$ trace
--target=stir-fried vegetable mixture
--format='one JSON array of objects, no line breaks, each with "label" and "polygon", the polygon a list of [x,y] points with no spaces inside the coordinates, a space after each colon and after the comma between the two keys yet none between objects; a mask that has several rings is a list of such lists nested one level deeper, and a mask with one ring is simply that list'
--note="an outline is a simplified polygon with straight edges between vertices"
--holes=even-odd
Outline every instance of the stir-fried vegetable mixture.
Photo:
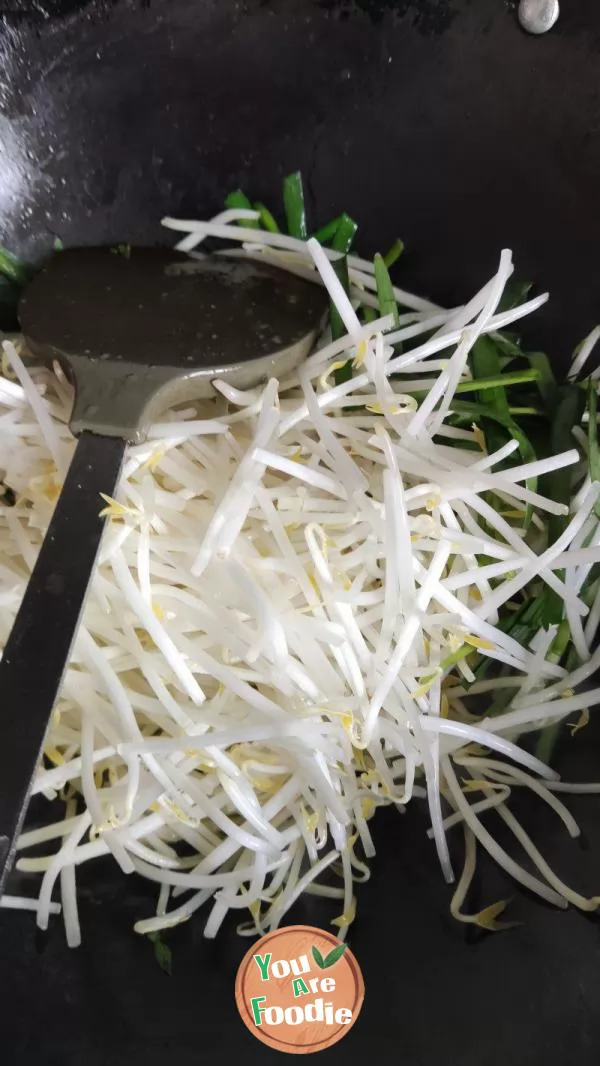
[{"label": "stir-fried vegetable mixture", "polygon": [[[414,796],[428,803],[432,836],[447,882],[455,879],[448,844],[457,825],[464,835],[464,866],[450,905],[455,918],[496,929],[505,903],[492,901],[476,915],[464,908],[480,846],[519,882],[557,907],[596,908],[552,870],[509,808],[511,789],[527,787],[553,809],[573,837],[579,832],[559,793],[600,790],[597,785],[566,786],[546,763],[553,733],[538,732],[565,719],[583,726],[600,690],[584,688],[600,663],[594,642],[600,621],[600,456],[597,434],[597,381],[577,382],[600,331],[596,330],[578,349],[569,381],[557,381],[544,354],[522,350],[513,328],[547,299],[513,283],[511,253],[503,250],[495,275],[463,306],[445,309],[393,285],[389,271],[404,249],[398,240],[372,263],[350,252],[357,225],[344,213],[311,237],[298,174],[284,185],[285,233],[269,209],[233,192],[223,213],[209,222],[165,219],[185,252],[257,256],[327,287],[331,316],[311,356],[294,376],[247,392],[217,383],[214,401],[172,412],[128,456],[117,498],[97,501],[108,521],[101,559],[32,791],[50,800],[47,823],[20,836],[17,867],[32,874],[32,898],[6,896],[3,905],[35,909],[40,927],[61,907],[69,943],[79,943],[76,882],[79,865],[110,854],[125,873],[137,873],[156,884],[156,910],[136,923],[138,933],[157,934],[205,907],[205,936],[214,937],[231,910],[243,934],[254,935],[277,926],[303,891],[337,901],[334,923],[343,939],[356,914],[355,884],[366,879],[375,850],[369,824],[379,806],[393,804],[402,812]],[[34,365],[19,338],[5,339],[0,393],[3,499],[0,503],[0,641],[8,635],[75,445],[68,430],[72,390],[62,373]],[[515,839],[509,852],[490,833],[484,813],[493,807]]]}]

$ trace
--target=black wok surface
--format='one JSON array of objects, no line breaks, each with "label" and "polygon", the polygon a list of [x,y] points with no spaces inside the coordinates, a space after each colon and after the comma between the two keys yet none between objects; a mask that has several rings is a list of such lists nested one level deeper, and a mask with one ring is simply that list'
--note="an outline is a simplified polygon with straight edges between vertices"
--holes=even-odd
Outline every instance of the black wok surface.
[{"label": "black wok surface", "polygon": [[[573,346],[598,320],[600,224],[597,197],[600,150],[600,7],[591,0],[564,0],[560,23],[546,38],[528,38],[517,28],[514,5],[501,0],[115,0],[1,0],[0,5],[0,241],[33,261],[49,250],[57,236],[69,244],[159,241],[161,215],[215,211],[228,190],[239,185],[274,204],[283,173],[303,169],[315,223],[345,209],[362,221],[360,246],[371,253],[401,235],[409,248],[397,271],[398,282],[448,302],[463,299],[491,273],[502,245],[514,248],[518,274],[552,290],[553,301],[529,330],[563,367]],[[474,907],[513,894],[512,915],[525,924],[509,933],[471,938],[447,916],[449,894],[440,877],[423,810],[413,806],[403,818],[391,811],[380,816],[372,881],[359,889],[359,915],[350,939],[366,978],[366,999],[361,1018],[345,1040],[325,1053],[331,1063],[365,1062],[365,1056],[417,1066],[592,1065],[600,1047],[600,942],[597,922],[575,912],[558,913],[528,897],[484,861],[472,901]],[[252,1039],[237,1016],[233,996],[235,970],[247,946],[229,926],[215,944],[202,941],[202,915],[170,935],[174,972],[170,980],[156,965],[150,945],[130,931],[135,918],[149,914],[154,900],[144,884],[99,864],[81,873],[83,948],[69,953],[57,919],[42,942],[29,917],[0,911],[0,1056],[6,1066],[123,1066],[244,1056],[245,1063],[275,1061],[275,1053]],[[525,823],[558,871],[585,894],[600,891],[600,798],[578,798],[570,804],[584,831],[587,849],[569,840],[557,820],[532,801],[520,803]],[[600,778],[600,731],[593,725],[562,745],[559,768],[576,780]],[[334,912],[312,901],[296,908],[288,920],[326,924]],[[32,893],[34,886],[17,876],[14,889]]]}]

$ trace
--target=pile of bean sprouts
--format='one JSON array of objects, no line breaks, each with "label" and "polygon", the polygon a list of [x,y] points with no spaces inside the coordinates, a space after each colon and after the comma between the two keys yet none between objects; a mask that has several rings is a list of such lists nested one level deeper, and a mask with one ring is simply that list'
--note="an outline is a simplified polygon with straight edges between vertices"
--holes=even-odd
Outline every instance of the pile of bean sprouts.
[{"label": "pile of bean sprouts", "polygon": [[[600,621],[600,596],[589,610],[578,595],[591,567],[600,561],[600,523],[594,514],[600,485],[590,481],[578,437],[566,453],[531,463],[505,464],[517,442],[488,455],[479,428],[450,425],[456,387],[469,376],[468,357],[477,337],[508,326],[543,305],[545,294],[503,313],[497,309],[512,268],[511,252],[503,250],[496,273],[466,305],[448,310],[396,288],[403,310],[397,327],[389,315],[362,324],[357,307],[377,307],[373,264],[350,254],[350,297],[330,265],[336,254],[316,243],[251,228],[255,213],[229,209],[210,222],[164,220],[182,236],[178,247],[197,257],[205,237],[221,238],[238,254],[261,258],[325,286],[347,330],[337,341],[325,330],[295,376],[244,392],[219,382],[213,400],[168,414],[142,445],[130,447],[116,499],[98,500],[108,519],[100,560],[32,791],[48,799],[48,824],[22,832],[16,868],[31,875],[32,897],[5,895],[3,906],[34,909],[41,929],[61,910],[69,945],[80,943],[76,878],[81,865],[110,854],[124,874],[141,876],[156,885],[156,913],[141,916],[134,929],[144,935],[174,926],[204,907],[206,937],[214,937],[231,910],[242,934],[257,935],[276,927],[305,891],[339,901],[335,925],[343,939],[356,914],[355,883],[366,880],[375,850],[369,825],[377,807],[392,804],[401,812],[414,796],[428,803],[432,838],[447,882],[455,880],[446,835],[459,823],[465,835],[465,860],[451,904],[456,918],[495,928],[504,903],[493,903],[474,916],[463,911],[479,845],[517,881],[557,907],[596,908],[554,874],[507,804],[512,789],[526,786],[551,806],[573,837],[579,830],[557,792],[599,790],[595,785],[569,786],[519,742],[519,737],[600,702],[600,689],[579,690],[600,664],[594,641]],[[21,337],[4,340],[0,398],[1,474],[17,495],[16,507],[0,507],[0,646],[8,636],[75,446],[68,427],[73,394],[62,372],[34,365]],[[583,663],[570,675],[547,654],[557,628],[541,629],[526,647],[498,627],[499,615],[534,578],[559,594]],[[569,509],[526,487],[527,478],[565,467],[572,469],[573,501],[563,535],[540,552],[517,518],[533,503],[537,523]],[[511,668],[510,676],[474,682],[468,656],[445,662],[464,646]],[[480,816],[493,807],[515,837],[516,858],[496,841]],[[500,687],[511,688],[512,699],[501,716],[481,716],[481,700]],[[352,359],[353,377],[336,386],[335,369]],[[595,337],[578,353],[578,370],[589,354]],[[490,492],[506,509],[489,506]],[[405,355],[393,346],[411,341]]]}]

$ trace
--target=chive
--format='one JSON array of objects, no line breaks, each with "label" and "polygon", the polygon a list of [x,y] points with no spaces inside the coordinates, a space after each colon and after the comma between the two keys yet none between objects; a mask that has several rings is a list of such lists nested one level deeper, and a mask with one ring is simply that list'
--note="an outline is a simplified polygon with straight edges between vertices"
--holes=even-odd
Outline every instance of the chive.
[{"label": "chive", "polygon": [[301,173],[297,171],[289,175],[284,179],[283,188],[283,195],[288,231],[291,236],[303,240],[307,239],[307,229],[303,189]]},{"label": "chive", "polygon": [[[505,385],[518,384],[535,381],[538,379],[538,371],[530,370],[532,371],[518,371],[511,374],[503,374],[488,378],[480,378],[470,381],[460,382],[456,389],[456,393],[462,393],[504,387]],[[413,393],[414,396],[425,394],[427,390],[418,390]],[[530,413],[536,409],[530,408],[519,409],[524,410]]]},{"label": "chive", "polygon": [[252,204],[244,192],[238,188],[227,195],[224,202],[226,207],[230,209],[243,209],[252,210]]},{"label": "chive", "polygon": [[324,244],[330,241],[334,237],[343,216],[338,216],[315,232],[313,236],[319,243]]},{"label": "chive", "polygon": [[449,669],[470,655],[475,653],[475,649],[470,645],[464,644],[454,652],[453,652],[440,662],[440,667],[443,672]]},{"label": "chive", "polygon": [[[485,380],[491,377],[502,378],[500,361],[497,347],[488,337],[482,336],[474,343],[471,355],[471,367],[475,381],[481,379]],[[480,402],[502,416],[509,418],[509,407],[504,385],[501,384],[490,393],[480,398]]]},{"label": "chive", "polygon": [[[571,641],[571,634],[568,622],[564,619],[560,624],[546,656],[548,662],[555,664],[560,663]],[[535,753],[538,758],[547,763],[551,759],[559,734],[562,723],[558,722],[543,729],[536,745]]]},{"label": "chive", "polygon": [[542,595],[526,601],[517,612],[508,618],[506,626],[500,625],[500,627],[504,632],[509,633],[520,643],[524,643],[525,636],[530,630],[533,624],[534,633],[538,631],[540,627],[539,624],[541,615],[543,611],[543,606],[542,602],[544,593]]},{"label": "chive", "polygon": [[[597,412],[597,384],[591,377],[588,381],[588,459],[589,475],[592,482],[596,481],[600,481],[600,449],[598,439]],[[597,501],[594,508],[594,512],[597,517],[600,517],[600,501]]]},{"label": "chive", "polygon": [[[465,401],[453,401],[452,410],[457,415],[466,417],[472,422],[478,418],[487,419],[500,425],[507,429],[510,436],[517,441],[521,457],[525,463],[536,461],[537,455],[527,435],[519,425],[512,417],[509,409],[506,415],[487,407],[484,403],[473,403]],[[526,487],[532,491],[537,491],[538,477],[533,477],[526,480]],[[532,510],[529,504],[526,509],[525,520],[526,529],[530,523]],[[488,450],[496,450],[488,444]],[[489,436],[486,432],[486,443]],[[486,395],[485,389],[483,395]]]},{"label": "chive", "polygon": [[[236,209],[253,210],[253,206],[247,196],[240,188],[229,193],[225,199],[225,207],[232,209]],[[260,228],[259,220],[244,219],[239,220],[237,224],[247,228]]]},{"label": "chive", "polygon": [[560,624],[546,656],[548,662],[555,664],[559,664],[569,644],[571,638],[570,627],[567,621],[563,620]]},{"label": "chive", "polygon": [[336,385],[340,385],[351,379],[353,375],[352,360],[347,360],[344,366],[337,368],[334,372],[334,380]]},{"label": "chive", "polygon": [[533,369],[531,370],[516,371],[512,373],[502,373],[498,375],[487,378],[480,378],[475,381],[471,382],[460,383],[457,390],[463,392],[475,389],[482,390],[496,388],[500,388],[504,389],[508,386],[538,381],[539,372]]},{"label": "chive", "polygon": [[268,231],[274,233],[279,233],[280,231],[278,224],[270,211],[262,202],[257,202],[253,204],[253,209],[258,212],[260,217],[259,221],[263,228]]},{"label": "chive", "polygon": [[520,340],[519,335],[505,332],[493,332],[486,335],[495,344],[504,357],[510,360],[523,357],[523,352],[520,345]]},{"label": "chive", "polygon": [[153,945],[154,949],[154,953],[156,961],[160,967],[168,976],[172,976],[172,953],[171,949],[162,939],[160,932],[152,932],[147,934],[148,938]]},{"label": "chive", "polygon": [[535,754],[538,759],[545,763],[549,763],[552,757],[560,731],[561,723],[557,722],[543,729],[535,747]]},{"label": "chive", "polygon": [[519,281],[515,279],[511,279],[506,283],[502,297],[498,305],[498,312],[507,311],[523,303],[526,299],[532,287],[532,282],[527,282]]},{"label": "chive", "polygon": [[[225,207],[232,209],[256,210],[246,195],[240,188],[229,193],[225,199]],[[255,229],[260,229],[260,221],[252,219],[240,219],[237,224],[247,228]]]},{"label": "chive", "polygon": [[439,665],[440,670],[420,678],[420,685],[428,684],[433,681],[439,676],[439,672],[444,673],[452,668],[459,662],[471,655],[475,655],[476,652],[474,647],[465,643],[459,647],[456,651],[451,653],[443,659]]},{"label": "chive", "polygon": [[[483,402],[479,402],[462,400],[452,400],[451,409],[454,414],[464,420],[468,419],[487,418],[503,426],[507,429],[514,424],[510,414],[510,407],[509,413],[505,416],[487,407]],[[516,426],[517,431],[520,428]]]},{"label": "chive", "polygon": [[374,258],[374,266],[375,278],[380,314],[383,316],[389,314],[393,315],[395,327],[399,326],[399,312],[387,266],[382,256],[378,252]]},{"label": "chive", "polygon": [[[600,578],[598,572],[598,566],[594,565],[590,573],[584,583],[580,591],[580,597],[589,610],[592,606],[600,589]],[[586,539],[583,546],[586,547],[590,545],[593,535],[592,533]]]},{"label": "chive", "polygon": [[[500,618],[497,627],[503,632],[509,635],[523,646],[527,647],[534,636],[540,629],[542,616],[544,611],[544,594],[526,602],[514,613]],[[477,681],[484,677],[493,661],[488,657],[481,656],[478,664],[472,668]]]},{"label": "chive", "polygon": [[376,310],[372,307],[364,304],[361,308],[362,317],[365,324],[375,321],[377,317]]},{"label": "chive", "polygon": [[27,268],[11,253],[7,249],[0,247],[0,274],[4,276],[15,284],[19,286],[23,285],[26,281],[28,276]]},{"label": "chive", "polygon": [[[482,389],[478,396],[479,403],[485,408],[483,429],[487,448],[490,453],[501,447],[506,438],[505,434],[499,433],[497,425],[502,425],[519,445],[519,450],[524,461],[535,461],[536,455],[530,441],[522,429],[513,419],[504,385],[508,383],[512,375],[502,375],[498,349],[493,340],[488,337],[480,337],[474,345],[471,354],[471,366],[475,380],[504,377],[504,384],[496,387]],[[533,514],[533,507],[528,503],[525,513],[525,529],[529,528]],[[537,491],[537,478],[528,478],[526,483],[528,490]]]},{"label": "chive", "polygon": [[332,249],[348,254],[358,227],[357,223],[348,215],[345,212],[340,218],[334,235],[331,242]]},{"label": "chive", "polygon": [[131,258],[131,253],[132,249],[130,244],[119,244],[110,249],[113,254],[120,256],[127,259]]},{"label": "chive", "polygon": [[[470,357],[471,369],[475,380],[501,377],[501,368],[498,350],[493,341],[484,336],[479,338],[474,344]],[[483,407],[488,416],[492,413],[505,420],[502,424],[507,428],[505,421],[511,419],[508,401],[503,385],[488,391],[483,391],[478,397],[478,401]],[[504,444],[507,436],[498,427],[498,422],[485,420],[482,426],[488,452],[492,453]]]},{"label": "chive", "polygon": [[487,710],[485,716],[490,717],[498,716],[504,712],[514,697],[515,693],[513,689],[508,688],[501,690],[498,696]]},{"label": "chive", "polygon": [[400,239],[396,239],[391,247],[383,257],[386,268],[390,269],[401,256],[404,250],[404,242]]},{"label": "chive", "polygon": [[53,245],[53,250],[56,252],[61,251],[65,248],[63,242],[60,237],[55,237]]},{"label": "chive", "polygon": [[546,417],[546,412],[535,407],[531,406],[514,406],[510,405],[509,409],[511,416],[525,416]]},{"label": "chive", "polygon": [[556,402],[556,379],[549,362],[548,358],[544,352],[531,352],[526,355],[533,369],[538,370],[537,387],[548,412],[551,414],[554,410]]},{"label": "chive", "polygon": [[[346,334],[346,329],[334,303],[330,301],[330,324],[332,339],[334,342]],[[347,261],[345,256],[331,262],[334,271],[346,293],[349,293],[349,279]]]},{"label": "chive", "polygon": [[[557,455],[570,449],[573,445],[572,430],[575,425],[580,425],[585,406],[585,394],[576,384],[565,384],[556,389],[557,402],[552,419],[550,449],[551,454]],[[571,501],[571,468],[563,468],[546,475],[543,480],[546,495],[556,502],[569,506]],[[547,610],[544,616],[544,625],[557,624],[562,623],[564,605],[562,599],[558,593],[548,590],[547,603]],[[550,515],[548,519],[548,546],[552,545],[566,528],[569,516],[559,515]],[[564,571],[556,574],[560,580],[564,580]]]}]

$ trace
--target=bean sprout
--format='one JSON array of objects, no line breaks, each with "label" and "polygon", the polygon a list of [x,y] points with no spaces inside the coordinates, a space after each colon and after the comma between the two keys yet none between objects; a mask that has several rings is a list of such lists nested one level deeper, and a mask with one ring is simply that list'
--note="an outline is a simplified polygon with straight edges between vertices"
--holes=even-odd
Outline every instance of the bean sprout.
[{"label": "bean sprout", "polygon": [[[468,917],[462,909],[480,844],[512,876],[551,903],[592,908],[598,903],[572,891],[555,875],[507,807],[512,787],[528,787],[555,810],[573,837],[579,829],[554,791],[598,791],[600,785],[565,786],[543,762],[519,746],[519,735],[600,702],[600,690],[573,693],[598,664],[588,651],[600,618],[600,591],[584,603],[583,590],[600,559],[599,484],[588,479],[573,509],[530,487],[538,476],[581,467],[578,447],[539,461],[520,455],[518,437],[487,454],[476,418],[461,427],[453,422],[474,343],[541,306],[543,296],[507,312],[497,310],[513,261],[505,250],[493,277],[465,307],[446,310],[401,289],[393,293],[408,313],[363,323],[360,309],[378,304],[372,264],[349,255],[350,296],[331,265],[340,256],[315,242],[249,228],[256,212],[228,210],[211,222],[165,220],[189,254],[209,236],[243,245],[239,253],[269,259],[326,287],[348,333],[335,341],[326,333],[296,376],[245,392],[221,383],[213,399],[167,415],[151,429],[147,444],[131,450],[115,501],[97,500],[108,516],[102,554],[33,787],[34,794],[66,798],[64,816],[25,831],[19,839],[17,868],[42,879],[38,899],[5,895],[2,906],[34,910],[43,929],[60,906],[51,897],[58,885],[68,943],[79,944],[75,869],[105,854],[158,886],[155,914],[141,915],[135,931],[152,934],[184,921],[210,903],[204,935],[214,937],[230,910],[250,912],[239,932],[250,935],[276,927],[303,891],[341,902],[338,931],[343,938],[355,914],[354,883],[370,875],[357,847],[370,859],[376,850],[368,823],[378,807],[427,795],[433,837],[446,878],[453,879],[445,833],[460,821],[464,827],[467,859],[451,909],[460,920],[494,921],[499,908]],[[0,376],[0,432],[4,476],[17,495],[16,507],[0,509],[0,643],[6,641],[75,444],[68,433],[70,389],[6,340],[4,350],[20,384]],[[533,585],[555,596],[589,661],[568,672],[552,655],[557,626],[544,639],[514,637],[499,620],[524,604]],[[497,843],[480,818],[494,807],[537,868],[531,874]],[[504,695],[503,712],[476,718],[466,707],[474,693],[488,705]],[[543,535],[551,518],[565,519],[560,534],[550,546]],[[580,370],[598,336],[594,330],[572,367]],[[336,367],[356,364],[350,379],[335,383]],[[47,845],[47,853],[29,859],[27,849]],[[536,509],[530,529],[524,523],[525,508]],[[573,499],[582,487],[584,474],[573,479]],[[470,804],[469,793],[479,787],[484,797]],[[464,766],[472,776],[461,782],[455,772]],[[483,680],[488,667],[503,675]]]}]

